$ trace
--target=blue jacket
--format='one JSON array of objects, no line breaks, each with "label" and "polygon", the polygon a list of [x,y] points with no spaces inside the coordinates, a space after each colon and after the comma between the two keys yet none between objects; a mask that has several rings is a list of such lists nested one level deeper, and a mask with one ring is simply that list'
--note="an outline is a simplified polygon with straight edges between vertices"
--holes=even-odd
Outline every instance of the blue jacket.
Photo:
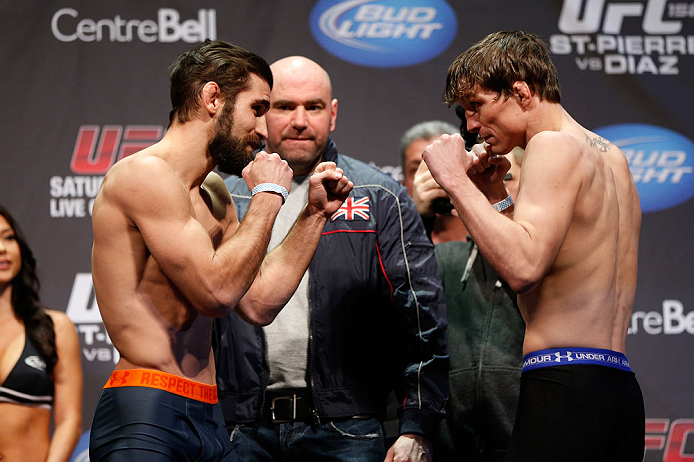
[{"label": "blue jacket", "polygon": [[[388,393],[394,389],[400,404],[400,433],[414,433],[430,437],[443,415],[448,396],[448,369],[446,309],[433,246],[429,241],[413,202],[404,188],[392,178],[360,161],[338,154],[334,143],[329,141],[323,160],[335,162],[356,185],[336,218],[328,220],[309,270],[309,303],[310,317],[308,347],[307,379],[317,413],[322,420],[363,414],[384,415]],[[227,426],[261,420],[266,406],[265,393],[269,372],[266,360],[266,344],[263,328],[251,326],[234,313],[225,318],[216,319],[213,341],[217,371],[218,394]],[[226,181],[241,219],[247,211],[251,196],[245,182],[240,177],[229,177]]]}]

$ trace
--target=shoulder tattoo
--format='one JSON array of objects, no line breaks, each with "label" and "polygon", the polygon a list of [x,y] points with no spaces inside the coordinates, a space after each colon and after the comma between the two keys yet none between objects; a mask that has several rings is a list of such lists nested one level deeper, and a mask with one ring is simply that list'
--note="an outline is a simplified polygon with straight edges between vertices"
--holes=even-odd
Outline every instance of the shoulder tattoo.
[{"label": "shoulder tattoo", "polygon": [[606,152],[612,147],[612,143],[605,139],[601,137],[596,137],[591,139],[589,136],[586,136],[586,140],[591,148],[595,148],[602,152]]}]

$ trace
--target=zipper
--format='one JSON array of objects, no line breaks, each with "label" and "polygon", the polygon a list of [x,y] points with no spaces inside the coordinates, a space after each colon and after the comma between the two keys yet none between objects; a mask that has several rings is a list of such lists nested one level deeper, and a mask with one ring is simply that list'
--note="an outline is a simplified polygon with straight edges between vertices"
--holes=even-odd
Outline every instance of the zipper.
[{"label": "zipper", "polygon": [[267,342],[264,330],[260,327],[255,327],[260,330],[259,338],[261,345],[261,354],[264,366],[265,376],[263,380],[262,389],[262,394],[260,410],[260,414],[261,420],[265,414],[266,396],[267,389],[269,380],[269,368],[267,348]]},{"label": "zipper", "polygon": [[313,327],[312,323],[313,287],[314,284],[311,269],[311,265],[309,265],[308,272],[309,279],[308,284],[309,287],[307,300],[308,304],[308,335],[306,368],[308,377],[308,384],[309,390],[312,400],[311,410],[313,421],[316,426],[320,426],[321,422],[317,407],[317,400],[315,394],[314,367],[314,361],[312,361],[313,353]]}]

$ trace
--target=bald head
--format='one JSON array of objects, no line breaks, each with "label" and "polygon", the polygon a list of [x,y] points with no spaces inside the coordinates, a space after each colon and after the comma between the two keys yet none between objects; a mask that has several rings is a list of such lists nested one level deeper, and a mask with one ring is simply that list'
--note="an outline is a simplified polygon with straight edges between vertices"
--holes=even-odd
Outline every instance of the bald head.
[{"label": "bald head", "polygon": [[337,100],[332,98],[332,87],[328,73],[317,63],[307,58],[299,56],[291,56],[276,61],[270,66],[273,74],[274,83],[271,95],[271,105],[266,117],[268,132],[266,147],[269,152],[276,152],[289,163],[295,175],[307,175],[322,159],[330,134],[334,130],[337,111]]},{"label": "bald head", "polygon": [[329,93],[328,99],[332,99],[332,88],[330,78],[327,72],[319,65],[315,62],[303,56],[289,56],[276,61],[270,66],[273,74],[273,78],[276,84],[278,80],[282,80],[287,84],[311,84],[317,87],[321,87]]}]

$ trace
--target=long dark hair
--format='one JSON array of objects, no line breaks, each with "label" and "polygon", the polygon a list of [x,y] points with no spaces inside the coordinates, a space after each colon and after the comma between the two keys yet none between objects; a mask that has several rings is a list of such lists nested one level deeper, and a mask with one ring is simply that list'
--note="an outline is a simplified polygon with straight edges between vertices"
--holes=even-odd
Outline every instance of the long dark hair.
[{"label": "long dark hair", "polygon": [[40,284],[36,272],[36,262],[32,252],[16,222],[8,211],[0,204],[0,215],[6,219],[13,231],[21,252],[21,267],[19,272],[12,282],[12,292],[11,303],[16,316],[22,319],[27,336],[37,349],[47,365],[46,371],[51,375],[58,359],[57,354],[53,321],[41,305],[39,299],[39,292]]}]

